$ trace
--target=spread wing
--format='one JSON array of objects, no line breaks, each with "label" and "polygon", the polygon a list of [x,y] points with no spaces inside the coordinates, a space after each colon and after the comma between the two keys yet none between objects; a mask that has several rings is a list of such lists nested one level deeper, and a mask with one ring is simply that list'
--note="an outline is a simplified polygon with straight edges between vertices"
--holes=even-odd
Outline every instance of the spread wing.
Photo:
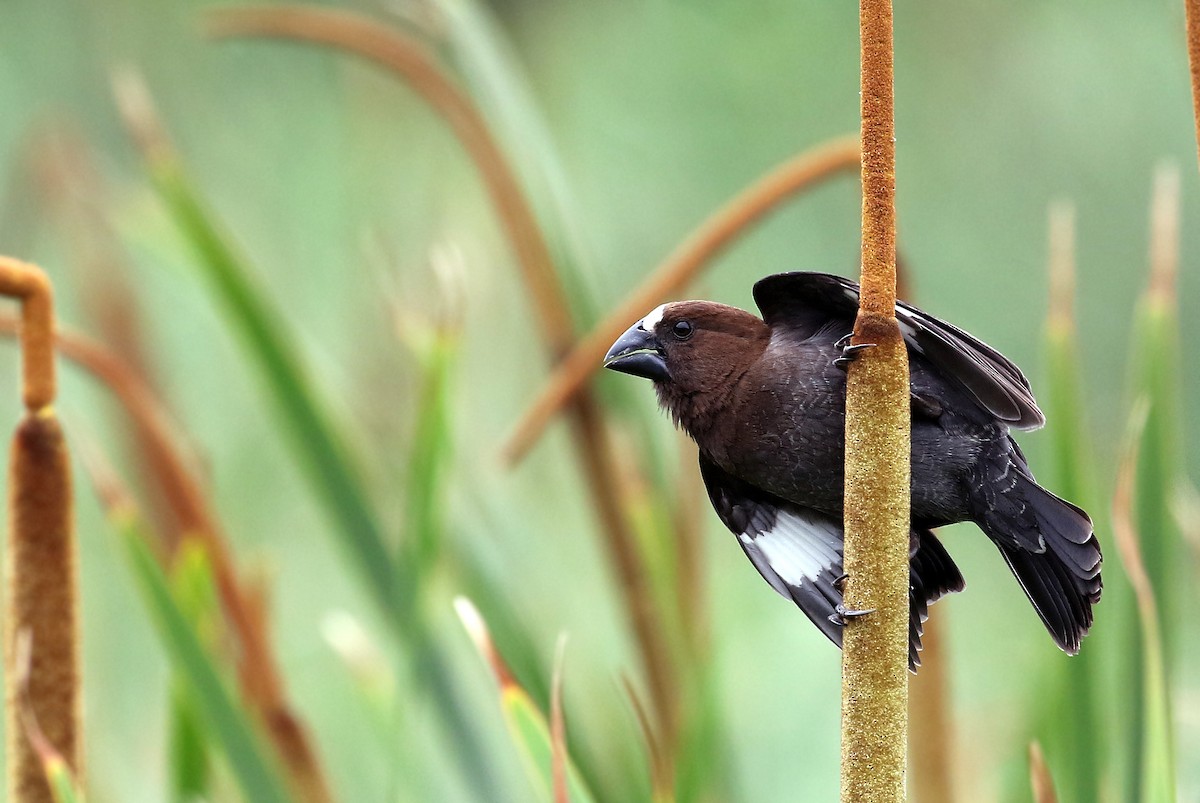
[{"label": "spread wing", "polygon": [[[1045,420],[1033,397],[1028,381],[1017,366],[997,351],[968,333],[900,300],[896,306],[896,314],[904,340],[911,352],[922,356],[945,376],[958,384],[996,418],[1017,429],[1034,429],[1043,425]],[[846,333],[851,332],[859,303],[859,285],[836,275],[807,272],[793,272],[769,276],[754,284],[753,295],[766,323],[773,327],[785,327],[806,338],[834,327]]]},{"label": "spread wing", "polygon": [[[713,507],[724,524],[737,536],[740,546],[765,580],[782,596],[793,601],[820,630],[840,648],[843,626],[835,608],[843,599],[834,582],[843,574],[843,531],[841,521],[775,496],[730,475],[701,454],[700,469]],[[961,590],[964,584],[956,566],[932,533],[923,531],[914,534],[910,574],[910,621],[909,663],[913,670],[920,663],[918,654],[928,606],[948,592]]]}]

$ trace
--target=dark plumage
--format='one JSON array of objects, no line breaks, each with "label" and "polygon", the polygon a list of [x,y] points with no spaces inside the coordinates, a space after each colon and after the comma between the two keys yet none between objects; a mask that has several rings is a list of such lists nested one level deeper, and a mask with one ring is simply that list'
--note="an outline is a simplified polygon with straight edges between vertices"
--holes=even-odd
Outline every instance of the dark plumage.
[{"label": "dark plumage", "polygon": [[[763,320],[737,308],[700,300],[663,304],[627,331],[608,352],[605,367],[654,380],[659,402],[699,446],[701,472],[715,510],[769,585],[797,604],[821,631],[840,646],[845,611],[841,606],[845,360],[853,355],[846,347],[858,306],[858,285],[840,277],[816,273],[787,273],[764,278],[753,289]],[[1020,370],[998,352],[961,330],[900,301],[895,311],[909,352],[912,426],[910,663],[915,666],[928,604],[964,586],[961,574],[930,529],[959,521],[974,521],[997,546],[1056,643],[1074,655],[1093,621],[1092,606],[1101,597],[1101,553],[1086,512],[1039,487],[1008,428],[1035,429],[1045,421]]]}]

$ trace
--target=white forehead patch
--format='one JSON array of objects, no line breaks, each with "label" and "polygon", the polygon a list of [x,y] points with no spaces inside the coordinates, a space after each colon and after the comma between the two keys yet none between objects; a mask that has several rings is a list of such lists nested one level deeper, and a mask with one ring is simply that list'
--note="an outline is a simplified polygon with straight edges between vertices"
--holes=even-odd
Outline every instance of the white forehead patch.
[{"label": "white forehead patch", "polygon": [[654,309],[644,317],[640,323],[642,328],[647,331],[652,331],[661,320],[666,304],[662,304]]}]

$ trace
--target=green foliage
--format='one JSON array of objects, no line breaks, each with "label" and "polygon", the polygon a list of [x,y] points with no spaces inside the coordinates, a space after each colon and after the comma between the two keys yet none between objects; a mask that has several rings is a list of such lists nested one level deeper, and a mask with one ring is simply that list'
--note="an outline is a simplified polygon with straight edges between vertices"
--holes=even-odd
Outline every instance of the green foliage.
[{"label": "green foliage", "polygon": [[[208,732],[222,751],[247,800],[264,803],[288,803],[292,800],[278,773],[265,754],[247,713],[238,703],[227,687],[220,671],[173,595],[167,580],[150,551],[139,521],[131,511],[115,511],[112,521],[136,584],[140,590],[173,666],[195,700]],[[191,572],[200,570],[194,563]]]}]

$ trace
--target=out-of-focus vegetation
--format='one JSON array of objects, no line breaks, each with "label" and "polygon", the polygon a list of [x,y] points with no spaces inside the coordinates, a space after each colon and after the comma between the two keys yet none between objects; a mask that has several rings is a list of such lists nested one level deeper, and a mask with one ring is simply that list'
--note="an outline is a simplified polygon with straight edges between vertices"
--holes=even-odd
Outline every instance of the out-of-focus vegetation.
[{"label": "out-of-focus vegetation", "polygon": [[[96,457],[77,467],[89,800],[529,800],[568,794],[572,801],[834,799],[838,775],[838,655],[798,612],[763,585],[697,490],[693,453],[654,409],[651,388],[601,377],[515,468],[499,451],[561,350],[623,299],[702,219],[774,165],[858,126],[857,13],[834,3],[482,4],[461,0],[346,5],[405,35],[408,49],[462,91],[458,100],[329,45],[204,36],[210,3],[9,1],[0,18],[0,252],[40,263],[54,280],[63,325],[105,342],[165,405],[133,423],[106,385],[65,364],[57,408],[70,438]],[[1200,786],[1200,639],[1197,628],[1200,515],[1186,472],[1197,475],[1200,316],[1200,196],[1179,2],[897,4],[898,238],[914,300],[996,345],[1027,370],[1051,423],[1020,441],[1045,483],[1091,511],[1106,555],[1105,594],[1079,659],[1058,654],[988,541],[969,525],[945,533],[969,589],[936,605],[956,790],[963,800],[1028,799],[1030,743],[1036,739],[1061,801],[1195,799]],[[805,268],[857,274],[859,204],[852,174],[814,188],[733,244],[688,292],[749,307],[751,283],[767,273]],[[0,420],[18,420],[16,349],[0,352]],[[489,150],[460,110],[474,108],[516,181],[480,174]],[[1073,239],[1058,212],[1053,258],[1047,258],[1047,207],[1063,198],[1073,204]],[[521,193],[545,247],[513,231]],[[1122,557],[1144,565],[1148,583],[1129,583]],[[98,473],[105,506],[84,478]],[[559,633],[571,635],[555,671]],[[544,253],[555,281],[536,271]]]}]

